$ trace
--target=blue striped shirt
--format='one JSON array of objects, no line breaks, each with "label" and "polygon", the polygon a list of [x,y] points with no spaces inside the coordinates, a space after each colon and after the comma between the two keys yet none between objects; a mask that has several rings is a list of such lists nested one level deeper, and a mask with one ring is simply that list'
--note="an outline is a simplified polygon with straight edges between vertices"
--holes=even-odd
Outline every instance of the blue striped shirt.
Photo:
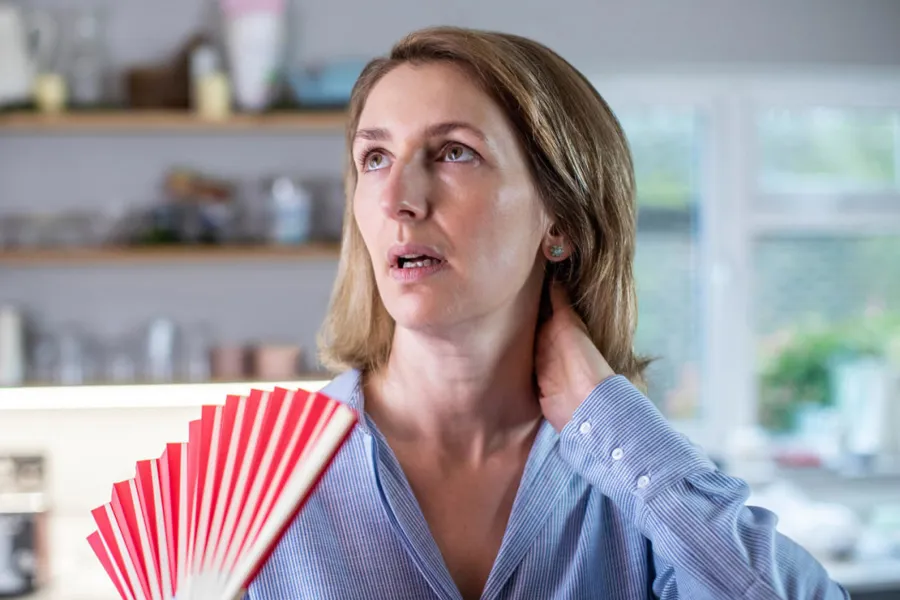
[{"label": "blue striped shirt", "polygon": [[[775,531],[777,517],[765,510],[744,505],[750,491],[746,483],[719,472],[703,453],[669,425],[654,405],[621,375],[598,384],[559,435],[546,421],[541,426],[529,455],[499,551],[481,599],[666,599],[841,599],[850,597],[805,550]],[[461,596],[451,577],[395,456],[371,420],[364,417],[308,502],[249,587],[248,600],[282,600],[427,599],[460,600]],[[336,378],[322,391],[364,413],[359,372],[347,371]]]}]

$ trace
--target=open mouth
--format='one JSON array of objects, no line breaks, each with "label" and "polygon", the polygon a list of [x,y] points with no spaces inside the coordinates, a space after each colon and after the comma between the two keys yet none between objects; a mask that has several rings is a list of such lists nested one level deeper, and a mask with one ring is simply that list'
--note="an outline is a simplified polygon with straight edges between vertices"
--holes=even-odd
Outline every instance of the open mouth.
[{"label": "open mouth", "polygon": [[398,256],[396,259],[395,267],[402,269],[421,268],[435,266],[441,264],[443,261],[439,258],[430,256],[423,254],[412,255]]}]

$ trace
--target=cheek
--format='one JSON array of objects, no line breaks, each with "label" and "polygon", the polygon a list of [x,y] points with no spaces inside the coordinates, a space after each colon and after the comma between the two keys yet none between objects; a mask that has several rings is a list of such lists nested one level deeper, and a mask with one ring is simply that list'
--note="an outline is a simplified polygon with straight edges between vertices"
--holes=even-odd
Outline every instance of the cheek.
[{"label": "cheek", "polygon": [[378,225],[372,208],[377,208],[366,193],[365,190],[358,187],[354,194],[352,205],[353,217],[361,234],[367,245],[371,242],[375,226]]},{"label": "cheek", "polygon": [[541,213],[529,190],[517,186],[509,189],[496,190],[491,199],[473,207],[470,219],[471,229],[478,242],[478,264],[496,274],[503,272],[513,274],[518,278],[523,276],[531,270],[541,238]]}]

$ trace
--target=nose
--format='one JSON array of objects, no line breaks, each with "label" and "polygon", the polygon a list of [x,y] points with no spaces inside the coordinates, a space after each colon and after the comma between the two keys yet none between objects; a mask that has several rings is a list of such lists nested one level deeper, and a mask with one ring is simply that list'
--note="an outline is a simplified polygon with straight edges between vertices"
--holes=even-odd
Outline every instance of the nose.
[{"label": "nose", "polygon": [[382,190],[381,207],[387,217],[399,221],[417,221],[426,217],[428,212],[429,179],[425,169],[415,161],[402,163],[398,161],[393,166],[385,186]]}]

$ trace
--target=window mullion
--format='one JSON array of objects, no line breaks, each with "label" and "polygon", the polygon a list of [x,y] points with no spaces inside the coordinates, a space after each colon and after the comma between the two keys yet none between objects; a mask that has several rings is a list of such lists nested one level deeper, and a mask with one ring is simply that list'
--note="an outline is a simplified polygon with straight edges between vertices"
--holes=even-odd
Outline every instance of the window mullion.
[{"label": "window mullion", "polygon": [[709,162],[706,166],[708,191],[706,198],[704,229],[706,289],[704,295],[705,339],[705,442],[712,452],[725,453],[727,440],[737,430],[755,423],[753,340],[750,313],[751,270],[750,257],[751,233],[750,220],[752,201],[754,164],[752,114],[746,101],[737,90],[721,94],[712,115]]}]

